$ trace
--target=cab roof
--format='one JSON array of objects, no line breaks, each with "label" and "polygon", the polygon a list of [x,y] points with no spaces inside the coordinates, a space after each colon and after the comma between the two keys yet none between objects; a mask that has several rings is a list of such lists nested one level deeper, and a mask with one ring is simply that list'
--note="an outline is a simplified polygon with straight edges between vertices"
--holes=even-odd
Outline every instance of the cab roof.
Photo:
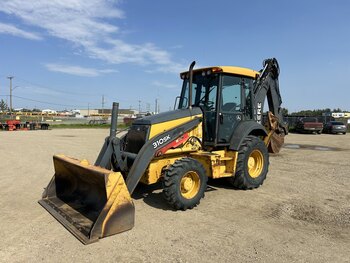
[{"label": "cab roof", "polygon": [[[224,73],[240,75],[253,78],[260,74],[259,72],[251,69],[241,67],[231,66],[215,66],[211,67],[208,67],[196,69],[193,70],[194,73],[202,72],[206,72],[210,69],[212,73]],[[189,72],[187,71],[185,72],[180,73],[180,77],[182,77],[184,73],[185,74]]]}]

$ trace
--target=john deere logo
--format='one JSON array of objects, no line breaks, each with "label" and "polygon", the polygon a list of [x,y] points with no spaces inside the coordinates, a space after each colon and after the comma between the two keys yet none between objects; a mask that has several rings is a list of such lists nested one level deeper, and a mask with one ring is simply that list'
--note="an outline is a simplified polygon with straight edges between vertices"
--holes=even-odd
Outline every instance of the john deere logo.
[{"label": "john deere logo", "polygon": [[260,123],[261,123],[262,108],[262,103],[258,102],[260,103],[257,103],[257,122]]}]

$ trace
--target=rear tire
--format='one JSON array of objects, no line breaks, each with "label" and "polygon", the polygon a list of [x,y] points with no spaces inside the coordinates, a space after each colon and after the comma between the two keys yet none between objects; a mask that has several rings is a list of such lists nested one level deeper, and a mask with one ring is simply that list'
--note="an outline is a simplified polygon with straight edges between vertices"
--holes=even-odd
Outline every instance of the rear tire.
[{"label": "rear tire", "polygon": [[235,187],[243,190],[256,188],[263,184],[266,177],[268,171],[269,161],[269,156],[267,148],[264,143],[260,138],[253,136],[248,135],[244,140],[240,146],[238,152],[237,167],[236,172],[234,177],[228,178],[231,184]]},{"label": "rear tire", "polygon": [[166,200],[171,206],[177,210],[182,210],[191,209],[200,203],[200,199],[204,197],[204,193],[207,187],[207,182],[208,178],[205,170],[202,164],[196,160],[192,158],[183,158],[178,160],[165,171],[163,181],[163,193]]}]

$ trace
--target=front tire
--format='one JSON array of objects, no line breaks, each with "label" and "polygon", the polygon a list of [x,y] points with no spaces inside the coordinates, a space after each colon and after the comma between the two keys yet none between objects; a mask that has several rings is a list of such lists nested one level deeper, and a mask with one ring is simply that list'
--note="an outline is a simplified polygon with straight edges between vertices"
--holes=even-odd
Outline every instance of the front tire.
[{"label": "front tire", "polygon": [[239,189],[244,189],[242,190],[257,188],[262,185],[266,177],[268,171],[269,161],[269,156],[267,148],[262,140],[258,137],[248,135],[244,140],[239,148],[238,152],[237,167],[236,172],[234,177],[230,177],[229,180],[233,186]]},{"label": "front tire", "polygon": [[207,187],[207,182],[208,178],[205,170],[202,164],[196,160],[192,158],[183,158],[178,160],[165,171],[163,181],[163,193],[166,200],[171,206],[177,210],[182,210],[191,209],[200,203],[200,199],[204,197],[204,193]]}]

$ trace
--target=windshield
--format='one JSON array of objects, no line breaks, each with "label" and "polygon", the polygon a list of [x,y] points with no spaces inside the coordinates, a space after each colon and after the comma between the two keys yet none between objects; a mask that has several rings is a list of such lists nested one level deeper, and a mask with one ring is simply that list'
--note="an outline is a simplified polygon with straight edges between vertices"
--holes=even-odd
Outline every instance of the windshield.
[{"label": "windshield", "polygon": [[344,123],[340,122],[331,122],[332,125],[344,125]]},{"label": "windshield", "polygon": [[309,117],[305,117],[307,118],[302,118],[302,121],[305,122],[318,122],[317,118]]},{"label": "windshield", "polygon": [[[203,76],[200,74],[196,74],[193,76],[192,93],[192,101],[191,105],[193,106],[202,107],[206,110],[215,110],[216,106],[216,99],[218,83],[218,75],[216,74],[209,75]],[[185,78],[183,85],[181,97],[179,104],[179,109],[186,108],[188,107],[189,85],[189,80]]]}]

